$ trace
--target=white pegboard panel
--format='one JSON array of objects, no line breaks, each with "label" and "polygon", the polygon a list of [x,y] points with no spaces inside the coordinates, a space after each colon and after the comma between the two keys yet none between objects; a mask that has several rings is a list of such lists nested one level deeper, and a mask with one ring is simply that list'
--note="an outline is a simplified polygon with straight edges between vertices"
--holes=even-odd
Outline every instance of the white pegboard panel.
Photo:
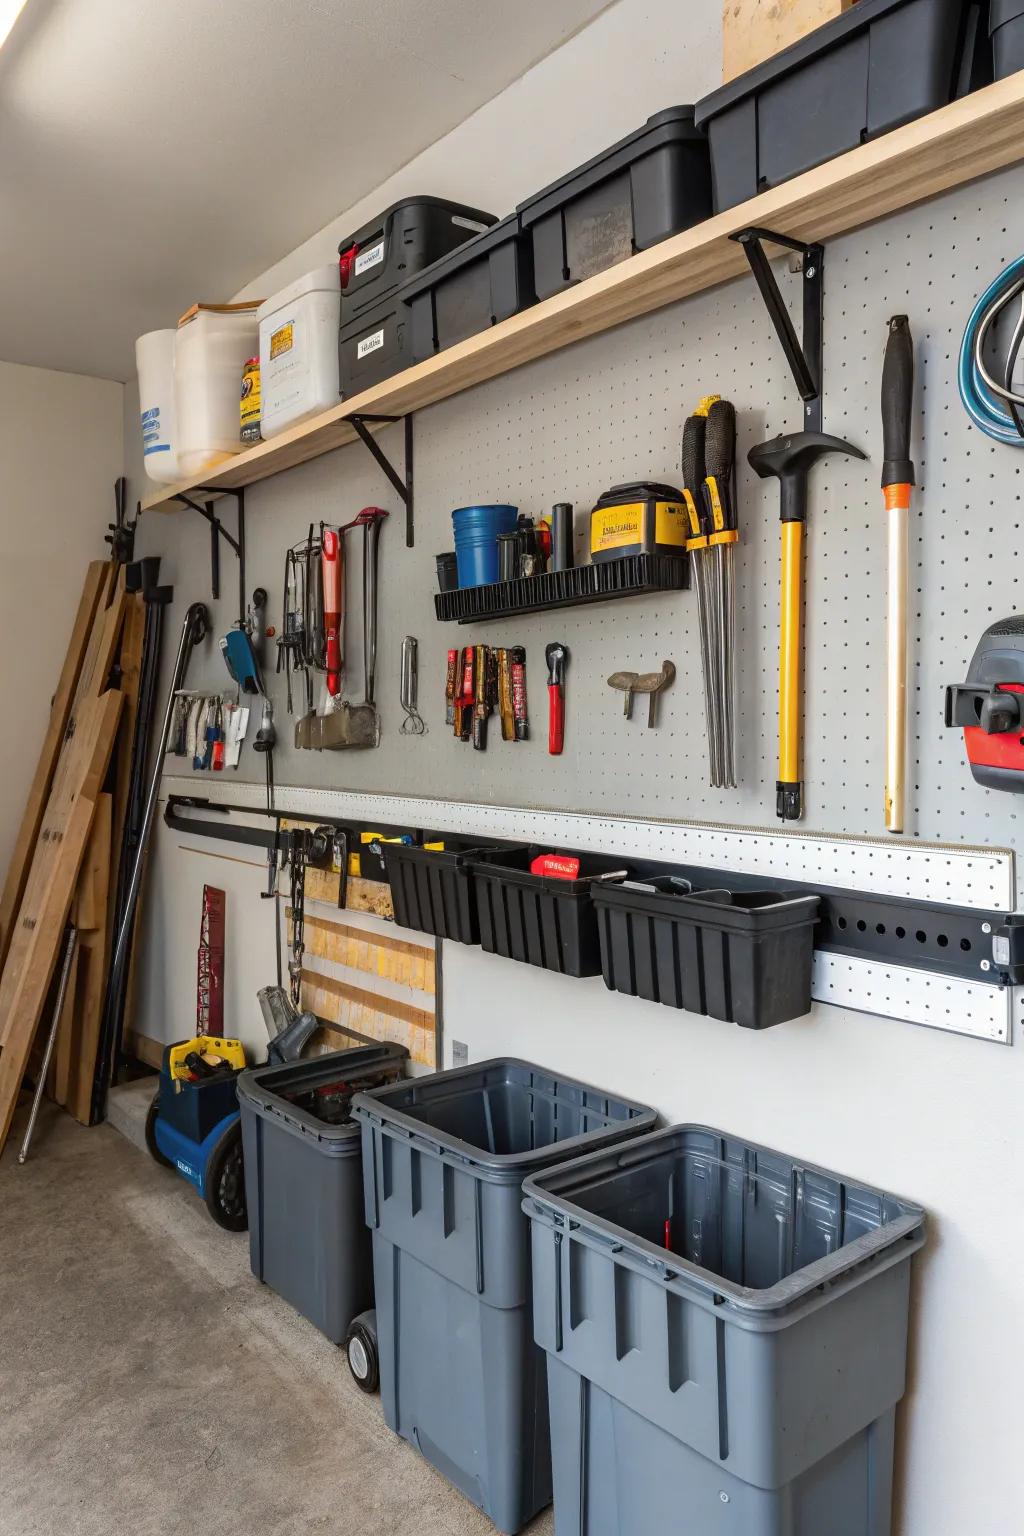
[{"label": "white pegboard panel", "polygon": [[812,997],[818,1001],[875,1015],[897,1019],[1005,1045],[1012,1041],[1013,989],[976,984],[923,971],[824,952],[815,951],[812,975]]},{"label": "white pegboard panel", "polygon": [[[416,546],[406,551],[398,515],[383,534],[378,691],[383,720],[382,746],[370,753],[300,753],[291,748],[281,679],[270,677],[279,728],[278,780],[311,787],[573,811],[650,823],[686,819],[690,838],[714,838],[718,827],[773,828],[777,720],[778,500],[773,484],[757,481],[745,462],[749,446],[800,421],[800,403],[752,278],[743,278],[586,341],[419,413],[416,419]],[[919,865],[903,865],[903,852],[926,840],[946,844],[960,883],[969,872],[962,846],[1013,847],[1022,814],[1017,797],[976,787],[965,764],[961,734],[943,726],[943,687],[964,680],[976,639],[991,620],[1016,609],[1023,587],[1015,551],[1021,534],[1024,453],[987,441],[970,425],[956,395],[956,360],[963,326],[976,296],[1003,264],[1024,249],[1024,214],[1017,171],[997,175],[827,245],[825,274],[825,427],[865,449],[868,462],[829,458],[813,474],[808,544],[805,701],[806,830],[826,839],[845,868],[857,857],[886,891],[886,864],[922,873],[915,897],[983,904],[977,884],[945,895],[943,853],[930,848]],[[577,551],[584,552],[588,508],[608,485],[641,477],[678,481],[682,422],[702,394],[715,389],[738,408],[740,788],[709,789],[693,593],[637,599],[465,628],[435,622],[433,555],[451,545],[450,509],[476,501],[510,501],[538,516],[562,498],[578,507]],[[918,386],[913,449],[919,480],[912,516],[913,563],[911,732],[907,839],[881,845],[884,757],[885,515],[882,508],[879,391],[887,318],[908,312],[917,348]],[[311,519],[345,520],[388,489],[363,447],[355,445],[249,490],[249,579],[271,589],[269,622],[277,623],[284,544],[303,535]],[[494,721],[486,754],[454,741],[444,725],[443,681],[447,648],[477,640],[527,646],[532,740],[504,745]],[[659,699],[659,726],[648,731],[642,705],[628,723],[606,677],[616,668],[656,669],[664,658],[677,663],[677,683]],[[569,644],[566,750],[560,759],[547,755],[544,644],[555,637]],[[404,633],[419,637],[420,708],[430,730],[420,739],[399,737],[398,654]],[[360,697],[358,545],[349,549],[348,693]],[[191,533],[196,592],[206,591],[208,544],[198,527]],[[824,853],[800,837],[785,851],[794,877]],[[786,299],[797,303],[800,283],[778,265]],[[245,752],[241,777],[260,780],[263,763]],[[381,437],[400,464],[401,428]],[[207,677],[223,677],[213,650],[203,664]],[[842,837],[873,839],[843,853]]]},{"label": "white pegboard panel", "polygon": [[[864,839],[819,837],[758,829],[624,819],[397,795],[315,790],[298,786],[278,786],[276,803],[287,811],[422,828],[473,837],[531,841],[810,882],[854,890],[866,894],[922,900],[987,910],[1005,910],[1013,905],[1014,859],[1010,851],[906,842],[884,844]],[[213,798],[243,806],[261,806],[265,799],[259,786],[217,781]],[[164,778],[163,794],[187,794],[195,790],[192,780]]]}]

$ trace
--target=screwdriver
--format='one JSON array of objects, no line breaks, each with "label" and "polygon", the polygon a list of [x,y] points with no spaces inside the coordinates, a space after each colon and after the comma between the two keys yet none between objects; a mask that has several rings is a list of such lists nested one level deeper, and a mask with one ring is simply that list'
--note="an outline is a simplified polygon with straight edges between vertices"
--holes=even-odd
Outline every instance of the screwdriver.
[{"label": "screwdriver", "polygon": [[709,556],[712,563],[716,631],[719,650],[716,660],[716,674],[718,683],[720,732],[722,748],[722,785],[736,788],[734,712],[735,589],[734,546],[738,539],[732,489],[736,434],[736,414],[731,403],[718,398],[708,408],[705,444],[705,494],[711,525],[708,537]]},{"label": "screwdriver", "polygon": [[709,752],[710,780],[712,787],[720,786],[717,715],[713,673],[708,551],[708,539],[703,488],[706,471],[705,463],[706,417],[696,414],[688,417],[684,428],[682,449],[683,492],[691,533],[686,545],[689,554],[697,596],[699,633]]}]

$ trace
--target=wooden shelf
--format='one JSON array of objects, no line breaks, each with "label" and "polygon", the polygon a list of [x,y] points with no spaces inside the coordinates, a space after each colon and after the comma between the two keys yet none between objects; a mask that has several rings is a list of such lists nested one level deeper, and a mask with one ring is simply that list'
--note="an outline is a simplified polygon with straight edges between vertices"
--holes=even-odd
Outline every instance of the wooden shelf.
[{"label": "wooden shelf", "polygon": [[258,482],[356,440],[353,415],[404,416],[591,336],[746,272],[745,254],[729,236],[754,224],[810,242],[832,239],[1024,158],[1024,70],[724,212],[408,370],[267,442],[232,458],[199,479],[156,491],[143,502],[143,509],[179,510],[174,493],[236,488]]}]

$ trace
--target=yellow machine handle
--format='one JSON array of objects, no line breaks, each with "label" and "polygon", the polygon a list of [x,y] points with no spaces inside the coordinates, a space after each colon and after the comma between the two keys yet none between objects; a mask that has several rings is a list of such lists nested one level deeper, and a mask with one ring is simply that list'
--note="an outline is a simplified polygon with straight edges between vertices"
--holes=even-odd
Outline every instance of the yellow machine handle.
[{"label": "yellow machine handle", "polygon": [[801,727],[802,579],[804,523],[796,520],[781,522],[780,652],[779,657],[779,741],[777,803],[778,814],[786,819],[798,819],[802,811],[801,760]]}]

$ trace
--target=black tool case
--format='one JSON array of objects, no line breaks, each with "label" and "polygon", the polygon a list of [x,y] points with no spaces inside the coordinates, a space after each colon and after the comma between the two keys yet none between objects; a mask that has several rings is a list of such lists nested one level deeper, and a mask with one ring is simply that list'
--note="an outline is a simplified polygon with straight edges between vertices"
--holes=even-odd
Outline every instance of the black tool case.
[{"label": "black tool case", "polygon": [[672,888],[670,876],[642,880],[647,889],[632,889],[627,885],[596,885],[592,888],[599,929],[602,973],[608,989],[760,1030],[806,1014],[811,1006],[811,973],[819,897],[790,891],[734,891],[721,889],[681,892]]},{"label": "black tool case", "polygon": [[853,8],[696,104],[696,124],[709,135],[715,211],[726,209],[884,133],[949,103],[984,79],[982,7],[973,0],[859,0]]},{"label": "black tool case", "polygon": [[474,848],[435,850],[410,845],[384,844],[383,852],[396,924],[467,944],[479,944],[480,935],[471,861],[487,850]]},{"label": "black tool case", "polygon": [[522,228],[532,235],[535,283],[538,298],[545,298],[705,219],[712,210],[707,142],[694,125],[694,107],[678,106],[657,113],[635,132],[521,204],[518,210]]},{"label": "black tool case", "polygon": [[600,944],[592,892],[596,889],[595,878],[623,869],[629,874],[629,862],[620,856],[580,853],[579,878],[573,879],[536,875],[529,870],[534,857],[552,849],[533,846],[480,853],[469,862],[473,877],[481,946],[483,950],[577,978],[601,973]]},{"label": "black tool case", "polygon": [[343,325],[368,305],[382,298],[387,292],[496,222],[494,215],[441,198],[423,196],[404,199],[384,210],[379,216],[345,238],[339,245],[342,300],[341,312]]},{"label": "black tool case", "polygon": [[386,379],[410,366],[412,361],[409,344],[409,315],[397,286],[347,320],[343,316],[339,334],[339,372],[341,397],[348,398]]},{"label": "black tool case", "polygon": [[535,303],[531,238],[521,231],[518,214],[512,214],[406,281],[401,294],[411,313],[412,361],[421,361],[452,345],[482,332]]}]

